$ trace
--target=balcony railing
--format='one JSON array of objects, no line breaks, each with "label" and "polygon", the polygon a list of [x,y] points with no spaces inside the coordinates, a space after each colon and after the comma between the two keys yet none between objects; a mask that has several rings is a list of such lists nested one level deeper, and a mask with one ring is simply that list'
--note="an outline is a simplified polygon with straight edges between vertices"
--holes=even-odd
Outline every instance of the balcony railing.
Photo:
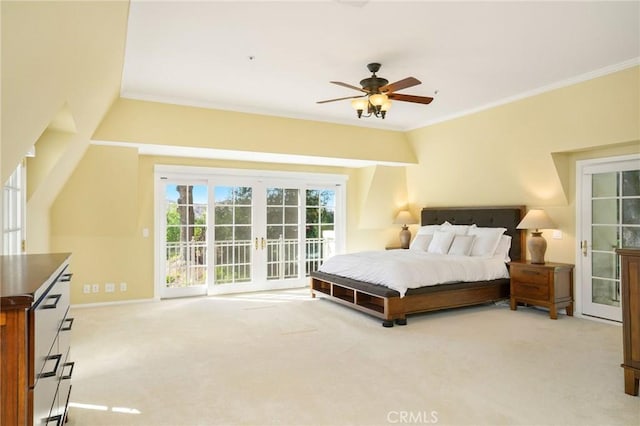
[{"label": "balcony railing", "polygon": [[[335,243],[333,238],[309,238],[304,241],[304,251],[300,254],[300,242],[296,239],[266,239],[267,261],[267,279],[272,280],[296,278],[300,277],[300,256],[304,257],[304,276],[309,276],[310,272],[317,270],[325,259],[329,257],[334,253]],[[166,282],[168,287],[182,287],[206,284],[208,267],[207,260],[207,243],[197,241],[166,243]],[[217,241],[214,246],[214,258],[215,284],[241,283],[251,281],[252,250],[254,250],[251,240],[237,240],[233,241]]]}]

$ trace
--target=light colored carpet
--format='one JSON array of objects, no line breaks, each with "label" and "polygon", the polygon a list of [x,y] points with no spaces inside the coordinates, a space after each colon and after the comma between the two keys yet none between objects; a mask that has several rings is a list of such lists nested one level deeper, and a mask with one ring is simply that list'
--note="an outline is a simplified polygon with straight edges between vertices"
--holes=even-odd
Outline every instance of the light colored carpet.
[{"label": "light colored carpet", "polygon": [[640,399],[623,393],[622,334],[621,327],[562,315],[554,322],[543,309],[521,308],[512,313],[506,304],[480,306],[412,316],[407,327],[383,328],[378,320],[323,299],[310,299],[308,289],[233,296],[184,299],[114,306],[73,309],[72,355],[75,363],[69,425],[379,425],[402,424],[490,425],[640,425]]}]

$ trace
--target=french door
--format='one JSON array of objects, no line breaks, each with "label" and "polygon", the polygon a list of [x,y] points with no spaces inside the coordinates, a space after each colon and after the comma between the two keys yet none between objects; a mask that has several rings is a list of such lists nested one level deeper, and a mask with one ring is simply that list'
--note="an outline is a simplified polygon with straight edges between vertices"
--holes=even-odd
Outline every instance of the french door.
[{"label": "french door", "polygon": [[615,250],[621,247],[640,247],[640,156],[632,156],[609,159],[593,160],[578,162],[577,172],[580,186],[579,215],[579,235],[580,247],[579,262],[581,278],[581,306],[583,314],[621,322],[620,285],[620,262]]},{"label": "french door", "polygon": [[269,176],[225,176],[222,172],[189,176],[157,171],[156,196],[163,201],[156,205],[156,219],[158,242],[156,252],[156,293],[161,298],[228,293],[298,287],[307,285],[309,272],[317,269],[323,260],[338,250],[342,250],[344,223],[344,185],[339,183],[313,182],[313,176],[302,175],[308,179],[284,179],[276,174]]}]

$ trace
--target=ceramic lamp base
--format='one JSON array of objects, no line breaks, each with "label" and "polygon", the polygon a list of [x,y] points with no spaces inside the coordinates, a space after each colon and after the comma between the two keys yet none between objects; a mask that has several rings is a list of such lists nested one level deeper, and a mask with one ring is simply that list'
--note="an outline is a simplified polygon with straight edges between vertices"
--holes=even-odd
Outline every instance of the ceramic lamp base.
[{"label": "ceramic lamp base", "polygon": [[546,240],[542,236],[542,232],[532,232],[532,236],[530,238],[528,242],[528,248],[531,256],[530,260],[532,264],[545,264],[544,257],[546,250],[547,244]]},{"label": "ceramic lamp base", "polygon": [[405,224],[399,234],[400,244],[402,249],[408,249],[410,244],[411,237],[411,233],[406,225]]}]

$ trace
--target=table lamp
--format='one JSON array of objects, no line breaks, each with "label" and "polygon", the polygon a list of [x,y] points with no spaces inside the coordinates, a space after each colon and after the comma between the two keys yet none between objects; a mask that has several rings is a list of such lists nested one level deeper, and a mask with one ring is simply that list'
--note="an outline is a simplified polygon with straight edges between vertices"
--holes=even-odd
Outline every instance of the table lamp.
[{"label": "table lamp", "polygon": [[404,249],[408,249],[410,244],[411,237],[411,233],[406,225],[411,224],[416,224],[417,222],[408,210],[403,210],[398,213],[393,223],[403,225],[399,235],[401,246]]},{"label": "table lamp", "polygon": [[542,232],[538,229],[552,229],[557,227],[543,209],[530,209],[525,216],[517,226],[517,229],[526,229],[533,230],[527,244],[531,257],[530,261],[534,264],[545,264],[544,257],[547,245],[546,240],[542,236]]}]

